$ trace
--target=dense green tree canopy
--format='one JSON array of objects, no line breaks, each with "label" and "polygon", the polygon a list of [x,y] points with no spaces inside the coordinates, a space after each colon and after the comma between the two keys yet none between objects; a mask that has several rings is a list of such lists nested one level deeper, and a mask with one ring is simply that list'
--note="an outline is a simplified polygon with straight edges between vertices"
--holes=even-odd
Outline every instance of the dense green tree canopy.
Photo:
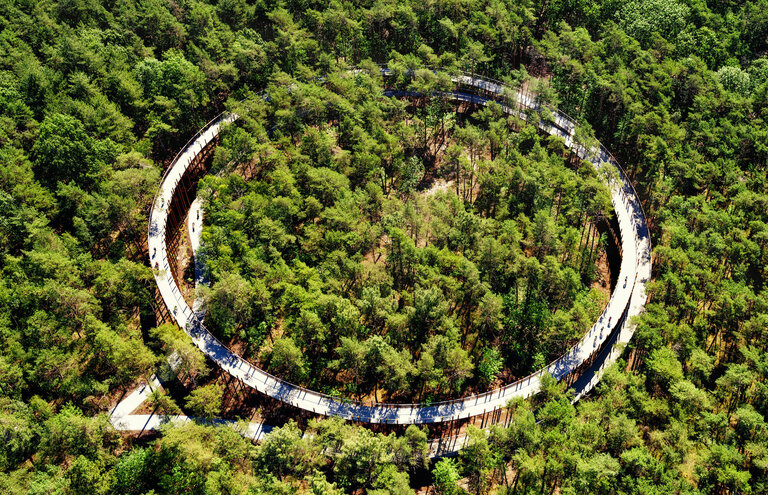
[{"label": "dense green tree canopy", "polygon": [[[602,250],[596,225],[612,213],[608,192],[591,165],[564,159],[562,142],[540,139],[536,132],[492,105],[479,112],[454,112],[446,98],[417,97],[412,103],[385,98],[379,73],[327,73],[327,84],[306,84],[285,78],[269,88],[269,101],[250,101],[235,108],[243,122],[225,130],[215,161],[220,173],[205,178],[199,188],[206,212],[201,255],[212,275],[212,288],[201,290],[210,310],[209,325],[225,341],[246,339],[248,352],[272,373],[312,387],[362,397],[381,388],[389,399],[425,399],[492,383],[505,366],[517,378],[557,356],[593,323],[607,298],[608,280],[604,291],[589,290],[596,277],[595,262]],[[495,363],[478,374],[475,369],[483,356],[495,356]],[[418,69],[413,75],[413,84],[424,84]],[[331,101],[338,109],[319,106],[316,101]],[[423,137],[409,132],[424,123]],[[426,71],[437,80],[449,76]],[[272,136],[265,137],[262,129],[272,129]]]},{"label": "dense green tree canopy", "polygon": [[[11,0],[0,9],[0,439],[0,486],[8,493],[403,493],[430,481],[424,474],[425,434],[417,428],[386,435],[332,420],[310,423],[304,431],[290,422],[257,447],[230,429],[191,424],[143,441],[117,433],[102,413],[168,358],[179,365],[177,384],[201,385],[193,397],[183,386],[153,395],[153,407],[169,412],[217,405],[208,364],[180,330],[154,320],[151,270],[143,249],[148,209],[164,166],[195,131],[225,108],[241,109],[242,121],[225,132],[209,178],[201,191],[210,198],[207,238],[212,274],[209,320],[219,334],[242,340],[244,351],[296,380],[313,381],[319,365],[347,376],[321,380],[341,393],[370,394],[374,375],[384,389],[441,395],[458,384],[491,383],[500,365],[522,374],[590,322],[589,271],[601,246],[589,220],[606,210],[597,179],[565,155],[562,143],[539,136],[534,127],[504,120],[494,107],[459,114],[442,98],[420,98],[411,105],[381,96],[382,81],[367,76],[345,77],[347,67],[387,63],[404,90],[445,90],[446,78],[422,69],[434,65],[483,74],[535,92],[543,104],[560,108],[581,122],[580,142],[597,137],[624,163],[644,202],[654,246],[654,271],[649,302],[622,365],[609,369],[594,394],[576,405],[554,383],[530,403],[513,404],[511,425],[469,432],[469,445],[457,460],[435,463],[432,482],[439,493],[643,493],[728,494],[768,492],[767,365],[768,167],[768,1],[704,2],[689,0],[553,0],[432,2],[207,1]],[[426,197],[437,178],[451,185]],[[247,98],[267,87],[271,101]]]}]

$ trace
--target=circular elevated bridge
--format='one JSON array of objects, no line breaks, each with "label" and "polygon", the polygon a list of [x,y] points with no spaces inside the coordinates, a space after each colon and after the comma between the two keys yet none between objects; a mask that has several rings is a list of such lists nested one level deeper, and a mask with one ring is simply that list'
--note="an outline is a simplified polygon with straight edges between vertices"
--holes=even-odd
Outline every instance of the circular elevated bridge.
[{"label": "circular elevated bridge", "polygon": [[[198,348],[224,370],[255,390],[296,407],[318,415],[335,416],[360,422],[398,425],[448,422],[483,415],[503,409],[510,400],[519,397],[527,398],[539,391],[542,374],[548,373],[559,380],[568,379],[577,400],[590,391],[599,380],[605,368],[616,361],[636,329],[631,319],[643,311],[646,300],[646,285],[651,276],[651,244],[645,216],[639,199],[630,181],[613,156],[600,143],[587,147],[575,139],[578,124],[562,112],[555,110],[550,117],[537,119],[539,130],[562,138],[566,146],[601,172],[609,188],[619,229],[621,262],[616,286],[603,313],[586,334],[561,357],[532,374],[498,389],[464,398],[429,404],[402,404],[366,403],[336,398],[292,384],[274,376],[248,362],[215,338],[183,297],[176,277],[175,258],[168,255],[178,247],[180,229],[191,205],[187,193],[195,184],[193,177],[204,173],[204,159],[211,155],[222,125],[236,120],[238,115],[223,112],[194,135],[175,158],[164,175],[150,213],[148,245],[159,293],[171,317],[189,336]],[[540,112],[541,107],[533,96],[513,91],[515,102],[508,102],[510,93],[501,82],[466,74],[452,75],[456,90],[441,94],[456,101],[482,105],[492,101],[498,102],[505,113],[523,118]],[[388,91],[390,96],[412,96],[416,93]],[[392,74],[388,68],[381,68],[381,75],[388,76]]]}]

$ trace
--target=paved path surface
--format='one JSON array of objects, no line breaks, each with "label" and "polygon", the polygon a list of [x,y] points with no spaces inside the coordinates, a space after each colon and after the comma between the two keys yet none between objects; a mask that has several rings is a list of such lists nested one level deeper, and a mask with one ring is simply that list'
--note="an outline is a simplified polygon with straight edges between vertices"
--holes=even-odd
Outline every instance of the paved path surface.
[{"label": "paved path surface", "polygon": [[[623,255],[617,285],[603,314],[582,339],[565,354],[542,370],[514,383],[490,392],[466,398],[431,405],[411,404],[368,404],[337,399],[290,384],[255,367],[228,349],[207,330],[184,300],[169,270],[165,240],[168,203],[179,181],[194,157],[217,136],[222,123],[234,121],[238,116],[227,114],[219,117],[204,127],[180,153],[166,172],[150,215],[149,241],[150,253],[156,253],[151,262],[158,262],[155,278],[161,294],[178,325],[188,333],[196,345],[223,369],[259,392],[314,413],[364,422],[394,424],[413,424],[449,421],[477,416],[504,407],[508,401],[516,397],[528,397],[539,391],[540,377],[545,371],[560,379],[588,360],[605,341],[611,346],[599,355],[593,367],[575,384],[578,398],[589,391],[599,379],[603,369],[618,358],[622,348],[635,330],[630,318],[641,312],[646,299],[645,284],[650,278],[650,242],[641,206],[631,186],[620,180],[610,183],[613,204],[620,229]],[[555,111],[553,123],[544,122],[539,126],[548,133],[561,136],[567,145],[582,157],[591,161],[597,169],[611,168],[619,172],[618,165],[604,149],[595,147],[588,151],[573,140],[575,124],[563,114]],[[458,91],[450,93],[457,100],[485,104],[495,95],[501,95],[504,87],[496,82],[459,75],[454,81],[482,92],[487,96]],[[530,97],[518,95],[520,103],[527,109],[537,110],[537,104]],[[504,106],[505,112],[519,114],[516,108]]]},{"label": "paved path surface", "polygon": [[152,392],[152,391],[161,387],[161,382],[155,374],[150,379],[150,384],[143,383],[114,407],[110,412],[110,417],[123,417],[128,415],[141,405],[149,396]]},{"label": "paved path surface", "polygon": [[[270,433],[275,427],[258,422],[245,423],[219,419],[210,422],[182,415],[136,414],[131,414],[148,399],[153,390],[162,389],[162,382],[155,374],[150,379],[151,386],[145,383],[137,388],[114,407],[110,412],[110,421],[115,428],[120,431],[135,432],[154,431],[169,423],[179,426],[192,421],[201,422],[205,424],[225,425],[235,428],[245,437],[257,441],[263,440],[266,434]],[[431,440],[429,446],[430,457],[441,457],[456,454],[466,442],[466,436],[462,435],[453,437]]]},{"label": "paved path surface", "polygon": [[258,441],[262,440],[265,434],[270,432],[274,427],[254,422],[244,424],[229,420],[220,419],[208,421],[181,415],[139,414],[130,414],[148,399],[153,390],[162,389],[162,381],[154,374],[150,379],[151,386],[145,383],[136,389],[115,406],[110,412],[110,421],[115,428],[120,431],[142,432],[155,430],[168,423],[179,425],[192,421],[196,421],[211,424],[227,425],[238,429],[243,436]]},{"label": "paved path surface", "polygon": [[200,285],[208,285],[207,271],[203,262],[198,255],[198,250],[200,246],[203,221],[202,199],[196,197],[191,204],[187,220],[187,224],[193,255],[195,270],[195,298],[193,304],[193,309],[199,321],[202,323],[206,312],[204,302],[201,298],[197,296],[197,290]]},{"label": "paved path surface", "polygon": [[[119,431],[134,432],[155,431],[170,423],[182,427],[185,423],[194,422],[232,427],[245,437],[256,441],[260,441],[275,428],[258,422],[245,423],[219,419],[209,421],[182,415],[139,414],[130,414],[149,397],[151,390],[160,388],[162,383],[154,374],[152,378],[153,384],[152,389],[145,384],[141,386],[114,407],[110,413],[110,420],[113,426]],[[437,439],[429,442],[429,454],[431,458],[453,455],[457,453],[467,440],[465,435],[443,439]]]}]

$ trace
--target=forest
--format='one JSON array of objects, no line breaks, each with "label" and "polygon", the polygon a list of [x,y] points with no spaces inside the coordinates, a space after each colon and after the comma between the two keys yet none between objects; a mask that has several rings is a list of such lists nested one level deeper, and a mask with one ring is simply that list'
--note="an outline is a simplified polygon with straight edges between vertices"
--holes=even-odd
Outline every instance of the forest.
[{"label": "forest", "polygon": [[[482,494],[486,493],[727,494],[768,492],[768,186],[768,1],[691,0],[453,0],[415,1],[77,0],[9,0],[0,9],[0,482],[4,493],[261,493]],[[125,435],[109,423],[108,410],[171,356],[181,356],[185,376],[200,377],[217,373],[179,330],[156,319],[153,277],[145,246],[149,209],[164,169],[190,136],[222,110],[238,109],[244,118],[226,130],[200,194],[206,199],[205,253],[214,283],[207,294],[213,331],[222,338],[237,339],[248,357],[283,376],[343,397],[430,400],[481,390],[532,370],[576,337],[605,303],[602,216],[611,217],[600,182],[562,147],[521,122],[502,118],[492,107],[470,112],[432,97],[418,102],[384,96],[376,78],[344,78],[351,68],[386,64],[424,77],[403,81],[413,91],[442,87],[430,69],[461,70],[503,80],[512,87],[526,85],[549,104],[568,113],[617,155],[643,200],[653,240],[654,269],[646,311],[628,348],[588,397],[575,403],[564,385],[548,380],[534,399],[509,404],[510,425],[467,429],[468,443],[455,458],[428,459],[428,427],[385,433],[335,419],[287,421],[256,445],[230,428],[201,423],[165,427],[160,435]],[[216,417],[222,397],[207,386],[153,399],[159,409]],[[270,101],[256,97],[268,88]]]},{"label": "forest", "polygon": [[[371,77],[359,73],[353,78],[343,74],[326,76],[337,91],[291,82],[285,89],[269,86],[269,101],[240,108],[241,125],[225,133],[215,161],[219,173],[206,177],[198,190],[206,208],[202,254],[214,282],[202,296],[207,302],[206,323],[226,342],[245,342],[245,356],[253,356],[269,371],[288,380],[338,396],[402,398],[410,402],[449,398],[470,387],[486,389],[500,374],[520,378],[558,357],[597,320],[610,289],[606,280],[602,291],[587,289],[597,279],[595,262],[602,245],[595,223],[614,214],[606,187],[592,165],[566,168],[562,139],[540,139],[535,129],[519,122],[520,132],[511,131],[497,104],[467,115],[455,113],[445,98],[413,103],[389,99]],[[340,116],[334,109],[314,112],[292,124],[284,115],[309,108],[313,100],[338,102]],[[394,84],[418,87],[427,73]],[[371,116],[358,125],[355,115]],[[327,124],[328,117],[338,120],[338,127]]]}]

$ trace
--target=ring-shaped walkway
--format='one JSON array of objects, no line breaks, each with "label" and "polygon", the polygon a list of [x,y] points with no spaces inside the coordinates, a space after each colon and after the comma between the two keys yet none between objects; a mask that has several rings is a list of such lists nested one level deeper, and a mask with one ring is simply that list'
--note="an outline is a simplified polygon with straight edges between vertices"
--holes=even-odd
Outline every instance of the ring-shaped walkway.
[{"label": "ring-shaped walkway", "polygon": [[[159,293],[177,324],[185,330],[196,346],[224,370],[254,389],[271,397],[312,413],[362,422],[385,424],[417,424],[447,422],[481,415],[504,408],[510,400],[519,397],[527,398],[539,391],[541,377],[546,371],[559,381],[586,363],[590,363],[572,385],[578,399],[591,390],[600,378],[605,367],[616,361],[634,332],[633,317],[642,312],[646,301],[646,285],[651,275],[651,244],[645,216],[637,194],[616,160],[602,145],[586,148],[575,140],[576,123],[562,112],[554,110],[552,120],[538,119],[538,127],[549,134],[561,137],[567,146],[581,158],[593,164],[598,171],[605,171],[604,177],[609,188],[620,233],[622,258],[616,286],[602,315],[582,338],[562,356],[537,372],[498,389],[464,398],[429,404],[400,404],[366,403],[336,398],[289,383],[253,365],[232,351],[211,334],[185,300],[170,271],[166,241],[166,229],[171,201],[178,186],[195,157],[218,136],[222,124],[235,121],[238,117],[231,113],[223,113],[211,121],[194,136],[172,162],[162,179],[150,213],[148,245]],[[451,76],[456,87],[470,89],[443,93],[458,101],[483,105],[495,100],[507,114],[526,118],[528,113],[537,113],[540,107],[533,97],[518,92],[515,106],[505,103],[506,88],[501,82],[465,74]],[[383,67],[380,74],[387,77],[392,72]]]}]

